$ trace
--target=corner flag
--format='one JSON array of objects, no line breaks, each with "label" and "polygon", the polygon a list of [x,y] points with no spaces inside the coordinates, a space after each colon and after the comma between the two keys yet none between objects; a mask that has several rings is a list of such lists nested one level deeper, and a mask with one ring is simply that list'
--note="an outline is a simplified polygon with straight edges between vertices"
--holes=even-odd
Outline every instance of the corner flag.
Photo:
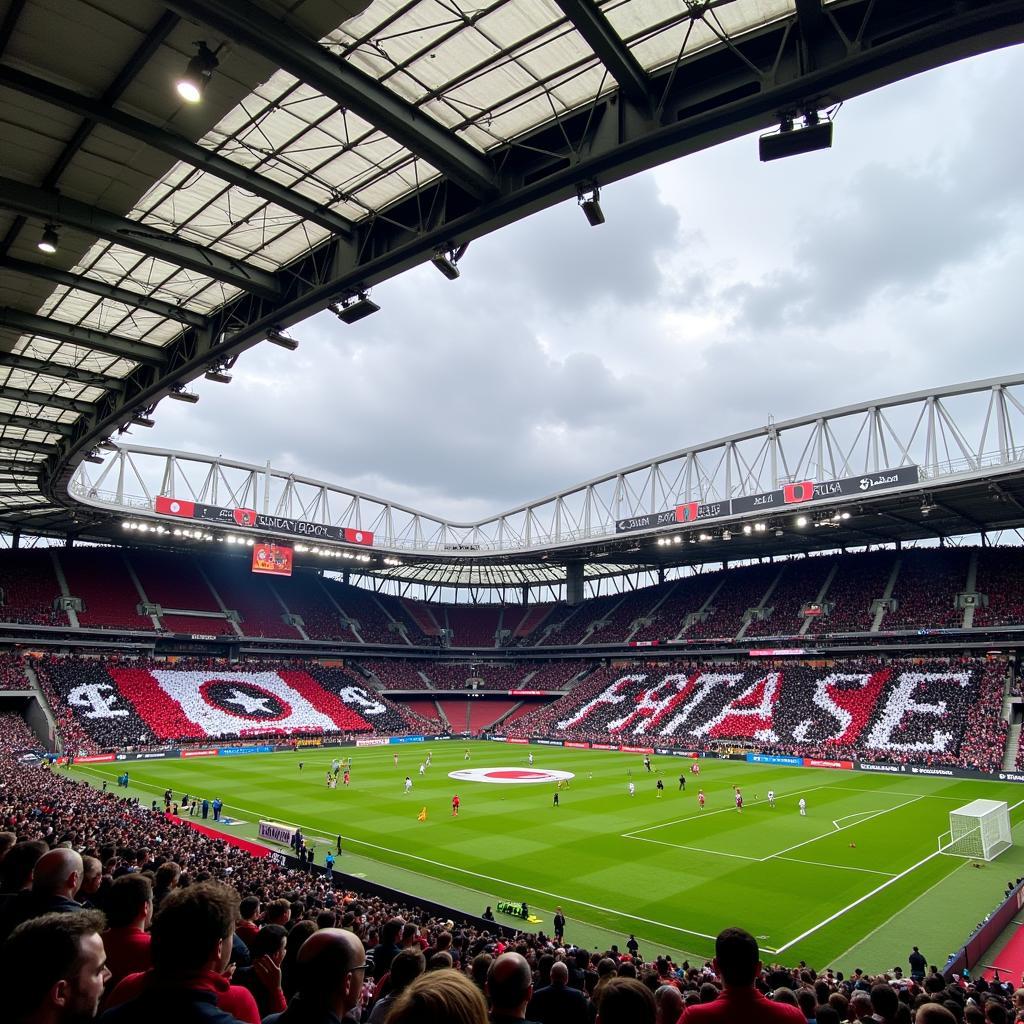
[{"label": "corner flag", "polygon": [[417,817],[417,821],[423,822],[427,820],[427,809],[425,805],[419,813]]}]

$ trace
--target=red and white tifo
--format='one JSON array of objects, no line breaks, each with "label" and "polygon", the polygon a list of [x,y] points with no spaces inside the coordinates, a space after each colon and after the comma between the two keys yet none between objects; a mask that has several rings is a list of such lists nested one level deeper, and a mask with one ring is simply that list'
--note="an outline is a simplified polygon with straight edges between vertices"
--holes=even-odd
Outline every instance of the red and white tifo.
[{"label": "red and white tifo", "polygon": [[574,773],[565,771],[515,767],[492,767],[490,768],[477,768],[457,770],[449,773],[449,777],[458,781],[479,782],[504,785],[554,782],[575,778]]}]

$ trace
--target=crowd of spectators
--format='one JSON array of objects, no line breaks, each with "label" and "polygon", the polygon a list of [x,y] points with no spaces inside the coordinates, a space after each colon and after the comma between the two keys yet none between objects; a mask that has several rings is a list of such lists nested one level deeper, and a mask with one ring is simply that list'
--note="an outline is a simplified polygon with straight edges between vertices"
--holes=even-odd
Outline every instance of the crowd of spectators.
[{"label": "crowd of spectators", "polygon": [[723,583],[712,599],[706,617],[694,621],[687,627],[683,636],[688,639],[731,638],[738,634],[743,625],[743,616],[747,610],[759,606],[770,586],[783,569],[779,563],[747,566],[739,571],[727,571]]},{"label": "crowd of spectators", "polygon": [[66,613],[55,609],[55,604],[61,595],[50,549],[5,550],[0,559],[0,621],[31,625],[68,627],[70,623]]},{"label": "crowd of spectators", "polygon": [[745,639],[760,636],[796,636],[806,620],[802,613],[804,607],[817,599],[834,563],[829,557],[815,556],[810,558],[789,560],[784,564],[782,577],[764,604],[773,610],[768,618],[751,620],[744,632]]},{"label": "crowd of spectators", "polygon": [[892,551],[876,551],[836,556],[837,568],[823,599],[829,606],[829,614],[811,620],[808,633],[813,635],[829,633],[866,632],[872,627],[874,615],[871,610],[872,602],[883,597],[895,563],[896,553]]},{"label": "crowd of spectators", "polygon": [[3,653],[0,657],[0,691],[26,690],[31,689],[31,685],[24,672],[24,667],[20,656]]},{"label": "crowd of spectators", "polygon": [[384,690],[426,690],[431,688],[429,682],[421,674],[426,665],[422,662],[406,660],[386,660],[382,659],[363,663],[376,677]]},{"label": "crowd of spectators", "polygon": [[1021,586],[1021,581],[1024,577],[1024,549],[1009,547],[981,548],[978,553],[976,591],[987,596],[987,603],[976,608],[973,617],[974,626],[1010,626],[1024,623],[1024,590]]},{"label": "crowd of spectators", "polygon": [[[293,673],[337,697],[343,709],[335,719],[338,733],[349,735],[370,732],[394,735],[422,732],[430,725],[421,715],[391,701],[367,685],[363,679],[342,669],[308,662],[288,663],[255,662],[227,664],[214,659],[179,659],[172,663],[146,658],[47,656],[33,660],[34,669],[69,749],[82,753],[151,745],[178,739],[230,741],[242,737],[250,741],[263,737],[276,739],[316,734],[317,729],[297,726],[283,730],[271,720],[262,725],[258,719],[243,722],[245,728],[218,727],[215,731],[198,725],[174,736],[156,735],[150,723],[161,717],[156,705],[147,704],[156,698],[144,696],[142,691],[127,694],[112,672],[124,679],[123,671],[146,673],[156,670],[172,670],[181,678],[228,671],[241,676],[260,672]],[[319,728],[320,734],[336,731]],[[160,707],[168,700],[162,696]]]},{"label": "crowd of spectators", "polygon": [[900,556],[900,567],[892,594],[896,604],[895,610],[887,611],[879,627],[883,630],[896,630],[920,627],[937,628],[961,628],[965,612],[957,606],[957,595],[965,591],[971,549],[905,550]]},{"label": "crowd of spectators", "polygon": [[679,662],[598,669],[565,696],[509,723],[506,734],[516,737],[549,737],[569,741],[653,745],[701,750],[737,744],[763,752],[825,758],[959,766],[992,770],[1001,765],[1008,728],[1000,713],[1007,671],[1004,662],[962,659],[856,659],[824,667],[796,662],[779,665]]}]

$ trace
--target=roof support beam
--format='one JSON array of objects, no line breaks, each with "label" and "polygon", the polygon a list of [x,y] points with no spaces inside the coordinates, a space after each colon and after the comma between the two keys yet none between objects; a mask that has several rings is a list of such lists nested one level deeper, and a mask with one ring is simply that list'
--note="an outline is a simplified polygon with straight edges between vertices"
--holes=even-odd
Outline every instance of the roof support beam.
[{"label": "roof support beam", "polygon": [[56,450],[55,444],[46,444],[22,439],[8,438],[0,434],[0,450],[11,450],[28,452],[46,455],[53,455]]},{"label": "roof support beam", "polygon": [[180,306],[112,285],[99,280],[40,263],[25,261],[10,257],[0,256],[0,268],[34,278],[48,281],[115,301],[131,307],[145,310],[199,329],[205,329],[208,324],[207,318],[200,314]]},{"label": "roof support beam", "polygon": [[86,348],[149,365],[162,366],[166,364],[167,356],[161,349],[132,339],[24,312],[3,306],[0,310],[0,326],[19,331],[70,343]]},{"label": "roof support beam", "polygon": [[194,167],[204,170],[229,183],[244,189],[325,228],[333,234],[351,237],[353,227],[350,221],[318,203],[278,182],[227,159],[179,135],[99,101],[14,68],[3,66],[0,70],[0,85],[78,114],[92,122],[110,127]]},{"label": "roof support beam", "polygon": [[122,391],[122,385],[119,379],[104,374],[50,361],[42,360],[33,357],[5,352],[0,352],[0,361],[5,369],[15,369],[74,382],[87,386],[101,388],[110,391]]},{"label": "roof support beam", "polygon": [[95,410],[92,403],[78,399],[74,399],[59,395],[27,390],[8,386],[0,385],[0,398],[81,414],[88,414]]},{"label": "roof support beam", "polygon": [[59,395],[22,389],[4,385],[0,385],[0,398],[43,406],[81,414],[87,414],[95,410],[92,403],[78,399],[74,399]]},{"label": "roof support beam", "polygon": [[134,221],[43,189],[23,184],[8,178],[0,178],[0,208],[9,210],[45,221],[69,226],[245,290],[275,299],[280,292],[280,285],[274,275],[240,260],[232,259],[209,248],[169,234],[141,221]]},{"label": "roof support beam", "polygon": [[354,66],[331,53],[318,43],[247,0],[164,0],[166,6],[180,15],[205,25],[261,55],[342,106],[349,109],[428,162],[472,195],[485,196],[497,190],[496,176],[489,160],[425,113]]},{"label": "roof support beam", "polygon": [[4,412],[0,412],[0,425],[16,427],[23,429],[55,434],[67,437],[73,435],[73,427],[69,424],[43,420],[31,417]]},{"label": "roof support beam", "polygon": [[641,110],[649,111],[651,104],[650,81],[645,71],[593,0],[554,0],[604,65],[618,84],[622,94]]}]

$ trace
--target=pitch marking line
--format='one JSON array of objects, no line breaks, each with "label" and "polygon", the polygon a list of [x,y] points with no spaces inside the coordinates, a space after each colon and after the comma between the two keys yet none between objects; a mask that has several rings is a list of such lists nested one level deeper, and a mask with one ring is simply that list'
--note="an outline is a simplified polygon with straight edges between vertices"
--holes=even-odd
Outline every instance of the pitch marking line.
[{"label": "pitch marking line", "polygon": [[825,862],[814,861],[784,856],[775,856],[774,859],[805,865],[875,874],[893,878],[894,873],[851,865],[843,865]]},{"label": "pitch marking line", "polygon": [[[627,913],[526,885],[520,882],[512,881],[458,867],[454,865],[372,843],[349,836],[347,842],[388,853],[400,858],[405,858],[473,877],[538,894],[562,901],[657,927],[714,941],[716,936]],[[232,808],[260,818],[264,812],[231,804]],[[140,787],[162,792],[160,787],[152,784],[132,783]],[[85,766],[74,766],[106,777],[102,770]],[[776,951],[761,947],[767,952],[773,953]]]},{"label": "pitch marking line", "polygon": [[[776,953],[780,954],[863,903],[933,859],[938,856],[942,855],[943,851],[936,850],[919,861],[881,884],[872,890],[786,943],[779,947]],[[919,899],[946,878],[954,872],[949,872],[936,882],[916,899]],[[1008,807],[1008,811],[1012,811],[1024,804],[1024,799]],[[884,924],[897,915],[893,914]],[[901,907],[897,913],[902,912],[905,908]]]}]

